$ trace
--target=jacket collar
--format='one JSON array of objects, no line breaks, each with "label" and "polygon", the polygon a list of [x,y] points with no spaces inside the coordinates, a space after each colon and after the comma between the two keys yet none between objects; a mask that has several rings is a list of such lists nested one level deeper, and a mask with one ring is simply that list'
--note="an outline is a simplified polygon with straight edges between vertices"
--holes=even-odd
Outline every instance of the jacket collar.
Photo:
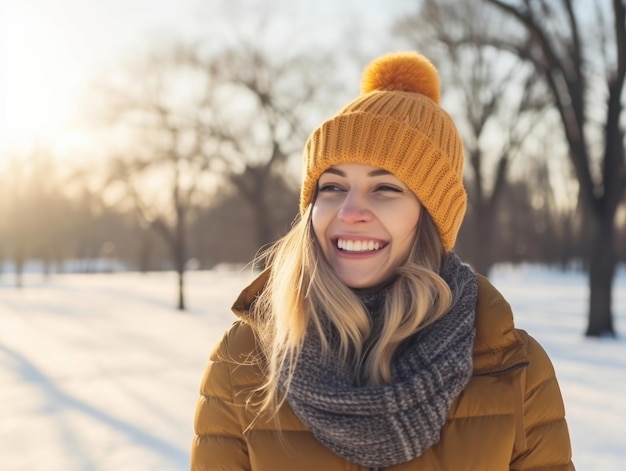
[{"label": "jacket collar", "polygon": [[[498,375],[517,368],[523,367],[528,365],[529,360],[522,341],[514,326],[512,311],[509,304],[491,283],[484,276],[478,275],[478,297],[476,309],[476,336],[473,349],[473,360],[474,376]],[[251,322],[248,313],[250,306],[266,283],[269,276],[269,269],[266,269],[245,288],[238,297],[232,307],[233,312],[239,317]]]},{"label": "jacket collar", "polygon": [[250,322],[251,320],[248,314],[251,305],[266,284],[270,274],[270,269],[268,268],[262,272],[246,287],[243,290],[235,301],[231,308],[231,309],[236,316]]},{"label": "jacket collar", "polygon": [[509,304],[491,283],[484,276],[478,275],[478,297],[476,311],[476,337],[474,345],[474,375],[494,375],[503,373],[516,368],[527,366],[529,361],[524,344],[514,326],[513,315]]}]

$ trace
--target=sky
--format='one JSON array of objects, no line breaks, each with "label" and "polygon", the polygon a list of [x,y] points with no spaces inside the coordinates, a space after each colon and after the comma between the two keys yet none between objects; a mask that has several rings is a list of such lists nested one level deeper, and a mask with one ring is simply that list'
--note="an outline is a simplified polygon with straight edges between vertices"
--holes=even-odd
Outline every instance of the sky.
[{"label": "sky", "polygon": [[[57,275],[45,282],[40,275],[26,275],[24,289],[14,289],[11,274],[0,275],[0,469],[12,471],[187,471],[194,413],[201,377],[211,348],[235,318],[228,307],[253,275],[248,271],[217,270],[187,273],[188,312],[181,313],[175,309],[176,275],[170,272],[75,275]],[[512,306],[517,326],[526,330],[543,345],[554,365],[564,399],[575,464],[578,470],[623,471],[626,460],[626,340],[626,270],[620,269],[615,284],[615,316],[619,340],[583,338],[588,291],[585,275],[575,272],[567,273],[529,266],[515,268],[498,266],[491,279]]]},{"label": "sky", "polygon": [[293,31],[294,25],[307,36],[333,41],[343,41],[334,34],[357,18],[362,21],[372,43],[385,33],[394,14],[411,4],[411,0],[352,0],[337,2],[333,0],[298,1],[280,0],[73,0],[1,0],[0,5],[0,151],[16,148],[27,148],[35,142],[51,146],[61,153],[81,146],[80,108],[87,86],[96,78],[141,52],[179,38],[194,38],[212,30],[225,39],[239,28],[245,29],[246,21],[256,21],[259,13],[270,18],[274,25]]}]

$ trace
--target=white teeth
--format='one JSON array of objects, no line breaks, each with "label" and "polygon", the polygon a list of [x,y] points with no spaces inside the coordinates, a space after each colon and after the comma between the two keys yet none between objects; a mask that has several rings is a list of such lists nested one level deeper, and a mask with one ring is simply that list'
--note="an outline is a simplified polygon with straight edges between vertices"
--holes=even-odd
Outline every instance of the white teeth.
[{"label": "white teeth", "polygon": [[381,243],[370,240],[352,240],[338,239],[337,243],[337,247],[345,251],[352,252],[365,252],[379,250],[381,247]]}]

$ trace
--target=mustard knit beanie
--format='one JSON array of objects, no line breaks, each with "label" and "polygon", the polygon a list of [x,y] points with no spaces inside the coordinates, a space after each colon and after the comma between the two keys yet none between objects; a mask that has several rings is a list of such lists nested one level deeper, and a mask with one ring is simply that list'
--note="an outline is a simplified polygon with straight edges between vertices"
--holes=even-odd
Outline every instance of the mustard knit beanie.
[{"label": "mustard knit beanie", "polygon": [[309,137],[304,150],[304,176],[300,199],[300,209],[303,213],[311,202],[319,177],[330,167],[344,163],[362,163],[387,170],[405,183],[432,217],[446,252],[452,250],[466,210],[467,198],[463,183],[463,143],[451,118],[439,105],[440,88],[437,70],[427,58],[417,53],[408,52],[383,55],[371,63],[364,69],[361,85],[361,95],[319,126]]}]

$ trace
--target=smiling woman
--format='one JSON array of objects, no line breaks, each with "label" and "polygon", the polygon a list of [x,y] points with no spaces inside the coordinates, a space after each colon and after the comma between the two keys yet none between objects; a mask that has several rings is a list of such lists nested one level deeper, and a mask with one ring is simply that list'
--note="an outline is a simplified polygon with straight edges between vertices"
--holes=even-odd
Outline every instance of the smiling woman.
[{"label": "smiling woman", "polygon": [[515,329],[509,305],[486,279],[478,275],[452,251],[468,202],[463,181],[463,145],[453,120],[440,106],[438,73],[432,62],[418,53],[387,54],[372,62],[363,73],[362,94],[315,128],[304,148],[304,178],[300,196],[300,217],[287,234],[268,250],[267,269],[243,291],[232,308],[240,318],[213,351],[203,379],[197,408],[191,466],[194,471],[223,470],[396,470],[572,470],[570,445],[561,397],[550,361],[537,343],[524,332]]}]

